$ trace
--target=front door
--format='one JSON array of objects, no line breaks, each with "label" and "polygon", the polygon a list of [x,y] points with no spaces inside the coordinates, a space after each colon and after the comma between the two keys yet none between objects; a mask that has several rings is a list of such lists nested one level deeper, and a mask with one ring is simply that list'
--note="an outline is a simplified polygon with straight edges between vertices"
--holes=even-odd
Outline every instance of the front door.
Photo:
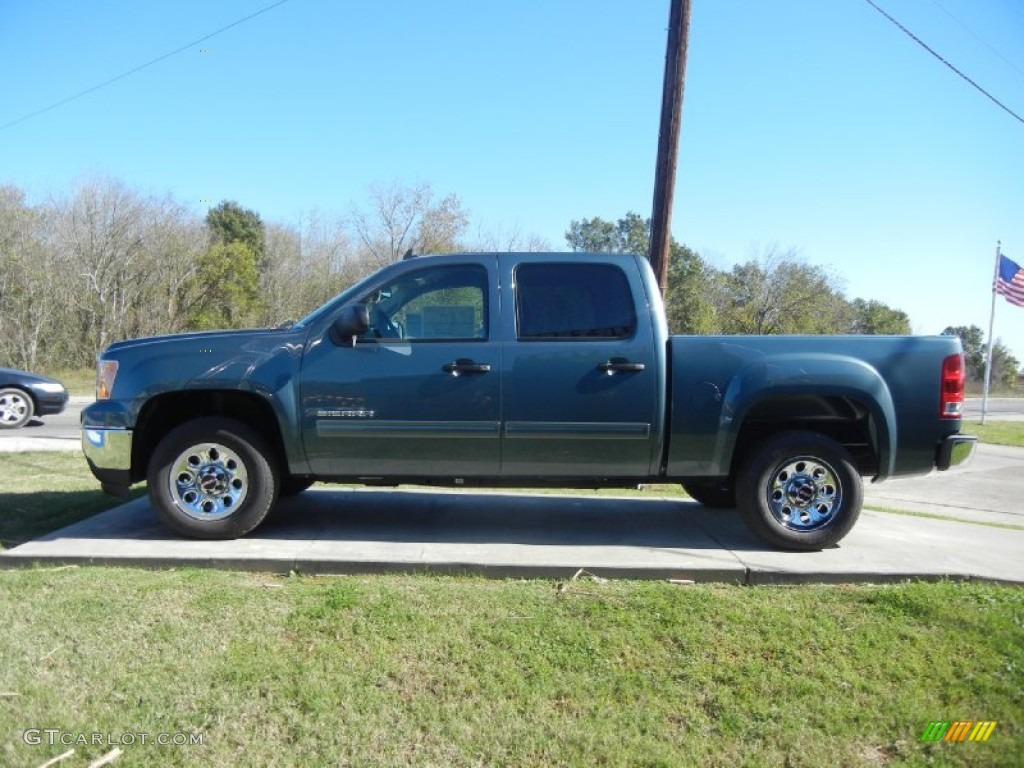
[{"label": "front door", "polygon": [[490,339],[496,312],[489,297],[496,278],[493,256],[467,261],[463,260],[410,267],[359,297],[369,308],[371,328],[350,347],[334,342],[326,332],[308,344],[303,365],[301,395],[303,437],[311,469],[316,475],[358,478],[393,477],[461,477],[498,475],[500,463],[500,347]]}]

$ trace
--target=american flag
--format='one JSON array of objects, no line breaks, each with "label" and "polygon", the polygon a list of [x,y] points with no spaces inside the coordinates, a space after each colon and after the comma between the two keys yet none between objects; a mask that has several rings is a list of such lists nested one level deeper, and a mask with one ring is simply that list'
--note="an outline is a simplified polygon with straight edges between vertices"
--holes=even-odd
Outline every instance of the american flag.
[{"label": "american flag", "polygon": [[1024,270],[1018,264],[1004,256],[1000,255],[999,269],[994,288],[995,292],[1006,297],[1007,301],[1017,306],[1024,307]]}]

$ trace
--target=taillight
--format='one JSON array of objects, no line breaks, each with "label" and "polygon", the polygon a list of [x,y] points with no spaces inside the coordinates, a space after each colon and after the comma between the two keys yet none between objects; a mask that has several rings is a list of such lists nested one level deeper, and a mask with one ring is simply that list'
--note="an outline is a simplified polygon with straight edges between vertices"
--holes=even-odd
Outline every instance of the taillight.
[{"label": "taillight", "polygon": [[96,400],[106,400],[110,398],[112,391],[118,368],[118,362],[113,360],[101,360],[98,362],[97,373]]},{"label": "taillight", "polygon": [[943,360],[941,378],[940,405],[940,417],[944,419],[961,419],[963,410],[965,383],[965,374],[964,355],[956,354],[947,357]]}]

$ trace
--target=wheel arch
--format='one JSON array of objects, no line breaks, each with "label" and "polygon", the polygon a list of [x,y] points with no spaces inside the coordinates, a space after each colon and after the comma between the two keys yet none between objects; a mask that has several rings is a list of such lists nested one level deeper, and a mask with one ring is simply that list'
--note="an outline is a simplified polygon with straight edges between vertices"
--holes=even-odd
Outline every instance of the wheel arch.
[{"label": "wheel arch", "polygon": [[280,424],[272,405],[263,397],[256,393],[233,390],[192,390],[165,393],[150,399],[142,408],[136,421],[132,451],[132,483],[145,479],[150,458],[163,437],[180,425],[195,419],[214,416],[233,419],[247,425],[266,440],[273,454],[272,458],[286,475],[289,465]]},{"label": "wheel arch", "polygon": [[733,476],[746,457],[763,441],[783,432],[808,431],[820,433],[843,445],[855,458],[857,469],[863,475],[885,479],[893,472],[897,441],[895,407],[888,387],[878,371],[863,361],[840,356],[785,355],[773,357],[742,369],[731,381],[723,397],[713,462],[719,474]]}]

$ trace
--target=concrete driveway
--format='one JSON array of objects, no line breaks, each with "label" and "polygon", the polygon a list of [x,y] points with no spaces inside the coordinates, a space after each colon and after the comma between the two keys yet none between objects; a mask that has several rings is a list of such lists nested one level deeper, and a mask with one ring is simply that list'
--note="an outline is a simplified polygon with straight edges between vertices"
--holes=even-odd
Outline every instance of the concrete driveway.
[{"label": "concrete driveway", "polygon": [[877,484],[865,484],[866,506],[881,509],[895,509],[981,523],[1024,526],[1024,448],[980,444],[975,456],[967,467],[950,472],[935,472],[920,478],[896,479]]},{"label": "concrete driveway", "polygon": [[[0,566],[26,565],[39,562],[115,564],[149,567],[216,567],[278,572],[337,573],[442,571],[505,577],[570,577],[579,567],[603,576],[743,583],[880,582],[912,578],[978,578],[1024,584],[1024,528],[1007,528],[962,521],[990,510],[961,510],[950,520],[866,510],[854,530],[838,547],[815,553],[785,553],[767,547],[748,532],[735,510],[713,511],[687,500],[525,495],[497,493],[348,489],[319,485],[298,497],[282,502],[272,518],[247,538],[220,543],[179,539],[158,524],[145,497],[0,554]],[[909,495],[938,477],[911,481],[899,493]],[[1018,451],[1016,482],[1024,478],[1024,450]],[[987,481],[984,471],[975,478]]]}]

